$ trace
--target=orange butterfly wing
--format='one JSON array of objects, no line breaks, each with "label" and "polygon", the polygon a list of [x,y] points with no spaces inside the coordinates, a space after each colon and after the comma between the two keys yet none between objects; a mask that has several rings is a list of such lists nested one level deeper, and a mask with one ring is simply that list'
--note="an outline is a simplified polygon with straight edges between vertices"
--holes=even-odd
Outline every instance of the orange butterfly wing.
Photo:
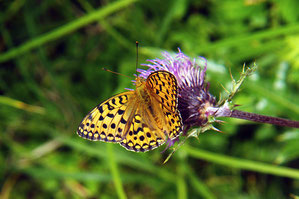
[{"label": "orange butterfly wing", "polygon": [[138,152],[152,150],[165,142],[168,138],[173,139],[177,137],[182,130],[182,123],[180,115],[177,109],[177,83],[175,78],[171,73],[164,71],[157,71],[150,75],[145,82],[137,77],[136,90],[121,93],[112,97],[95,107],[82,121],[77,131],[78,135],[89,140],[98,140],[108,142],[117,142],[127,149]]},{"label": "orange butterfly wing", "polygon": [[78,135],[84,138],[91,140],[98,140],[108,142],[118,142],[122,140],[122,137],[130,115],[131,113],[129,109],[128,110],[128,105],[129,99],[133,96],[134,92],[129,90],[128,92],[124,92],[114,96],[105,101],[97,106],[90,112],[84,118],[79,126],[77,131]]}]

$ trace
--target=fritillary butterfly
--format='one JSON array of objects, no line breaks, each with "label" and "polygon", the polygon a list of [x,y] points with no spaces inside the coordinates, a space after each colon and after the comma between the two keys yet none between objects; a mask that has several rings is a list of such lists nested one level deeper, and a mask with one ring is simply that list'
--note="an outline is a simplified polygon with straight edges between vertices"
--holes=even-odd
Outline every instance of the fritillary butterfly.
[{"label": "fritillary butterfly", "polygon": [[97,106],[86,115],[79,126],[77,131],[78,135],[89,140],[120,143],[124,147],[129,150],[137,152],[144,152],[155,148],[165,143],[167,139],[174,139],[179,135],[182,130],[182,122],[180,114],[177,108],[177,82],[174,75],[166,71],[157,71],[150,74],[146,80],[140,77],[136,77],[136,90],[124,92],[116,95],[110,98]]}]

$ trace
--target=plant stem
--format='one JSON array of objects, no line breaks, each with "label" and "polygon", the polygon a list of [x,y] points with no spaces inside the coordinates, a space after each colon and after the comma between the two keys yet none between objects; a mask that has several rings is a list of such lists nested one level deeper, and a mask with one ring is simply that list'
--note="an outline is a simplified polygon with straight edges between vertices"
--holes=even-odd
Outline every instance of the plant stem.
[{"label": "plant stem", "polygon": [[282,126],[297,128],[299,128],[299,121],[296,121],[280,118],[268,116],[252,113],[242,111],[238,110],[233,110],[230,115],[229,117],[241,119],[248,120],[256,122],[272,124]]},{"label": "plant stem", "polygon": [[113,180],[117,195],[119,196],[117,197],[121,199],[125,199],[127,198],[123,187],[119,172],[117,165],[117,163],[114,157],[113,146],[112,144],[108,144],[107,146],[108,156],[108,160],[109,162],[111,175]]},{"label": "plant stem", "polygon": [[288,177],[294,179],[299,179],[299,170],[282,166],[267,164],[269,163],[264,163],[256,161],[249,160],[227,156],[199,149],[184,145],[184,150],[192,157],[205,160],[208,161],[222,165],[224,165],[230,167],[258,172],[279,176]]}]

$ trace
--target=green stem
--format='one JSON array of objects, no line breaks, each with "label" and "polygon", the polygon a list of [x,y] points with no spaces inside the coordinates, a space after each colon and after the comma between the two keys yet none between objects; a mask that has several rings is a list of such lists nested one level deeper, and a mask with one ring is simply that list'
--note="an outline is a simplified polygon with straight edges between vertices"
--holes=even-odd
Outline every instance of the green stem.
[{"label": "green stem", "polygon": [[200,54],[210,52],[223,47],[229,47],[238,46],[242,43],[250,42],[250,41],[266,39],[276,37],[282,35],[289,35],[293,33],[299,32],[299,24],[295,24],[293,25],[285,26],[273,29],[258,32],[254,34],[247,34],[236,37],[229,37],[231,38],[221,40],[217,42],[212,43],[209,45],[205,45],[205,47],[201,49],[197,52],[195,53]]},{"label": "green stem", "polygon": [[[126,48],[128,50],[132,50],[132,42],[131,42],[125,37],[114,29],[112,25],[108,23],[104,20],[98,20],[98,23],[101,27],[105,29],[105,31],[117,41],[119,42],[119,44]],[[78,1],[85,10],[89,13],[93,12],[94,10],[94,8],[90,5],[88,1],[82,0],[78,0]]]},{"label": "green stem", "polygon": [[42,35],[26,42],[20,46],[12,49],[7,52],[0,55],[0,63],[8,60],[18,56],[28,51],[44,44],[53,40],[57,39],[78,29],[97,20],[103,19],[105,17],[137,1],[138,0],[123,0],[112,3],[108,5],[83,16],[63,26]]},{"label": "green stem", "polygon": [[126,199],[127,198],[124,191],[121,180],[117,166],[117,164],[114,157],[113,146],[112,144],[107,144],[108,160],[110,165],[110,169],[111,173],[114,183],[118,197],[118,198],[122,199]]},{"label": "green stem", "polygon": [[15,108],[24,110],[25,111],[41,114],[45,114],[46,111],[45,110],[43,107],[27,104],[21,101],[17,100],[4,96],[1,95],[0,98],[0,104],[2,104],[10,106]]},{"label": "green stem", "polygon": [[177,198],[180,199],[186,199],[187,197],[187,192],[186,187],[187,187],[184,179],[183,176],[179,175],[177,178],[176,182],[178,194]]},{"label": "green stem", "polygon": [[185,164],[187,160],[185,155],[183,154],[185,153],[178,153],[179,159],[178,163],[177,161],[176,177],[177,175],[176,179],[177,191],[177,198],[180,199],[184,199],[188,198],[187,193],[188,193],[186,181],[186,168]]},{"label": "green stem", "polygon": [[199,177],[197,177],[195,173],[191,167],[188,167],[187,173],[190,181],[190,184],[193,188],[199,195],[201,198],[210,199],[216,199],[216,197],[211,190],[210,191],[206,183],[202,181],[201,180]]},{"label": "green stem", "polygon": [[299,170],[294,169],[281,166],[276,166],[260,162],[243,159],[237,158],[233,158],[229,156],[221,155],[214,153],[198,149],[195,149],[191,147],[187,146],[184,147],[185,151],[191,156],[195,158],[199,158],[208,161],[223,165],[230,167],[258,172],[269,174],[296,179],[299,179]]}]

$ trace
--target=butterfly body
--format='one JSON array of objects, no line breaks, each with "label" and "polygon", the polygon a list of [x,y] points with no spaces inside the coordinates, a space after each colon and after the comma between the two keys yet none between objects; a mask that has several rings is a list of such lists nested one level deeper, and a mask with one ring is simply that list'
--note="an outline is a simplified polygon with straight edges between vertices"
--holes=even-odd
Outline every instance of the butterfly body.
[{"label": "butterfly body", "polygon": [[77,131],[78,135],[89,140],[98,140],[108,142],[117,142],[127,149],[138,152],[151,150],[162,144],[168,139],[173,139],[177,137],[182,130],[182,124],[180,114],[177,108],[177,83],[175,78],[171,73],[164,71],[158,71],[151,74],[146,80],[140,77],[136,77],[136,90],[123,92],[110,98],[97,106],[83,119]]}]

